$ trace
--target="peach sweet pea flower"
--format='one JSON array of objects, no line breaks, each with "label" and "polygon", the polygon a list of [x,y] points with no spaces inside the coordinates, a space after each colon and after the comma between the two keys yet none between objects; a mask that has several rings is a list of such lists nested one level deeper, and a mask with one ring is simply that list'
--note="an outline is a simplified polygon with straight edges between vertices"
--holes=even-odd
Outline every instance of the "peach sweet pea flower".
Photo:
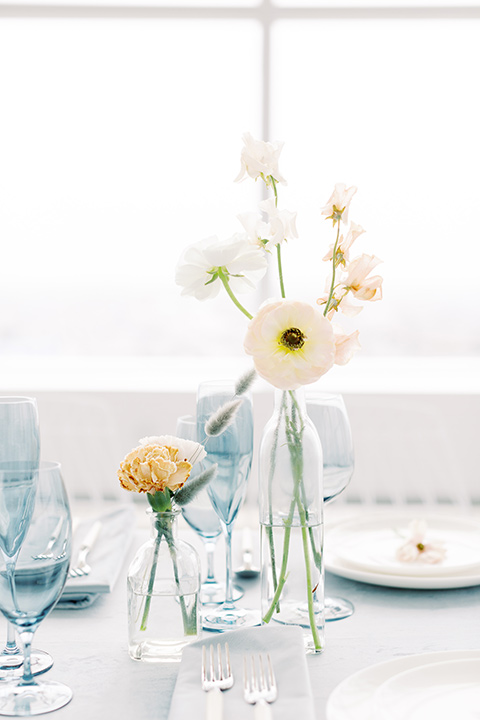
[{"label": "peach sweet pea flower", "polygon": [[162,492],[167,488],[173,492],[181,488],[189,476],[192,466],[188,461],[178,459],[179,449],[166,446],[162,446],[155,444],[142,445],[132,450],[123,460],[117,473],[122,487],[130,491],[141,493],[149,493]]},{"label": "peach sweet pea flower", "polygon": [[332,219],[334,225],[341,220],[343,223],[348,224],[348,216],[349,206],[352,199],[357,190],[358,189],[354,186],[347,189],[345,183],[337,183],[331,196],[326,205],[322,210],[322,215],[326,215],[328,219]]},{"label": "peach sweet pea flower", "polygon": [[340,327],[333,325],[335,346],[335,364],[340,365],[346,365],[351,359],[354,353],[361,348],[358,338],[359,334],[358,330],[350,334],[345,334]]},{"label": "peach sweet pea flower", "polygon": [[335,355],[335,345],[332,325],[316,308],[304,302],[282,300],[265,303],[254,318],[250,321],[244,343],[246,353],[253,356],[254,364],[259,375],[276,387],[283,390],[294,390],[303,385],[314,382],[332,367]]},{"label": "peach sweet pea flower", "polygon": [[245,144],[241,154],[241,169],[234,182],[241,182],[247,175],[255,180],[262,178],[268,186],[271,183],[270,177],[277,183],[286,184],[286,182],[279,172],[278,165],[279,156],[283,147],[283,143],[275,142],[274,143],[256,140],[253,137],[250,133],[246,133],[242,136]]},{"label": "peach sweet pea flower", "polygon": [[[345,238],[341,235],[337,245],[336,258],[336,265],[342,264],[344,267],[349,259],[349,251],[353,243],[359,235],[363,234],[366,231],[359,225],[352,222]],[[323,261],[331,261],[333,258],[334,245],[332,244],[329,249],[328,253],[323,257]]]},{"label": "peach sweet pea flower", "polygon": [[383,281],[382,277],[378,275],[368,278],[369,273],[382,261],[374,255],[363,254],[351,261],[347,268],[347,276],[341,283],[346,289],[350,290],[357,299],[367,301],[375,301],[382,299],[382,290],[381,286]]},{"label": "peach sweet pea flower", "polygon": [[423,520],[413,520],[409,526],[409,535],[406,541],[398,549],[396,553],[396,558],[401,562],[416,562],[432,564],[442,563],[446,556],[446,550],[442,542],[438,541],[426,542],[427,528],[427,523]]}]

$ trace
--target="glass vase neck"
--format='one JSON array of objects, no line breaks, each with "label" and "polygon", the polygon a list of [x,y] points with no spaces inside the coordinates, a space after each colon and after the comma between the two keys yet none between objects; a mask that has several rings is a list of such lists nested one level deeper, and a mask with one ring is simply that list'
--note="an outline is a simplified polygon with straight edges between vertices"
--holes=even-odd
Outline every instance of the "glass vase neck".
[{"label": "glass vase neck", "polygon": [[181,513],[180,509],[173,509],[168,511],[158,512],[148,508],[147,513],[150,520],[152,536],[156,537],[160,529],[168,529],[172,535],[176,536],[177,524],[177,518]]},{"label": "glass vase neck", "polygon": [[283,390],[275,389],[275,408],[276,412],[280,412],[283,408],[288,410],[296,408],[302,415],[306,413],[306,407],[305,390],[303,386],[295,390]]}]

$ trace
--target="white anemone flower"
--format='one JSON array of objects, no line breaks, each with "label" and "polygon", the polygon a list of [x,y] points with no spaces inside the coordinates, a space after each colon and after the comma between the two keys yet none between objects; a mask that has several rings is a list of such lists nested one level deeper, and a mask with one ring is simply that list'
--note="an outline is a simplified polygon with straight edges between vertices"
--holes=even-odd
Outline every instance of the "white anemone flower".
[{"label": "white anemone flower", "polygon": [[303,385],[314,382],[333,366],[335,355],[335,345],[333,329],[331,324],[318,309],[304,302],[284,300],[266,302],[254,318],[250,321],[244,343],[245,352],[252,356],[258,374],[277,388],[284,390],[294,390]]},{"label": "white anemone flower", "polygon": [[263,141],[255,140],[250,133],[246,133],[242,136],[245,144],[242,150],[241,157],[241,169],[234,182],[242,181],[247,175],[256,181],[260,176],[268,186],[270,176],[278,183],[285,184],[287,183],[280,174],[278,167],[279,156],[283,147],[283,143],[277,142],[272,143]]},{"label": "white anemone flower", "polygon": [[219,272],[226,277],[231,288],[234,293],[244,293],[255,289],[257,283],[264,275],[267,269],[267,260],[264,253],[258,248],[249,243],[246,234],[235,234],[229,239],[221,241],[215,236],[207,238],[188,247],[177,266],[175,279],[177,284],[183,287],[182,295],[191,295],[200,300],[216,297],[222,285]]},{"label": "white anemone flower", "polygon": [[351,186],[348,190],[344,183],[337,183],[331,196],[326,205],[322,210],[322,215],[326,215],[328,219],[332,219],[334,225],[341,220],[343,223],[348,224],[348,218],[349,206],[352,199],[357,190],[356,186]]}]

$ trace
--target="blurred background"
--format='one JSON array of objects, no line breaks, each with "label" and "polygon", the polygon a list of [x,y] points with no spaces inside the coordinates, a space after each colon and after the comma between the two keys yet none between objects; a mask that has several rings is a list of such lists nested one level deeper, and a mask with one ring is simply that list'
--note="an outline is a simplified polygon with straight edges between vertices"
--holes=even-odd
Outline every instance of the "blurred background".
[{"label": "blurred background", "polygon": [[[30,393],[38,396],[46,453],[62,460],[73,475],[87,465],[92,486],[116,484],[115,466],[141,435],[173,431],[176,416],[191,411],[196,383],[218,374],[235,376],[249,365],[241,349],[247,321],[224,295],[203,303],[182,296],[174,281],[176,263],[185,246],[214,234],[223,239],[242,229],[236,214],[255,209],[263,193],[258,183],[233,183],[240,168],[241,135],[248,131],[260,139],[285,141],[279,168],[289,184],[279,188],[281,206],[297,213],[298,240],[289,242],[283,254],[287,295],[312,302],[323,293],[328,266],[321,261],[334,235],[320,212],[338,181],[359,187],[350,209],[350,219],[366,228],[353,253],[372,253],[383,259],[384,300],[368,305],[352,324],[360,330],[361,353],[345,368],[337,368],[318,383],[319,387],[344,393],[356,441],[357,472],[349,493],[376,497],[387,482],[434,482],[466,487],[470,498],[480,501],[476,431],[480,418],[480,308],[477,279],[480,257],[477,211],[480,194],[478,68],[480,64],[480,2],[357,0],[219,0],[179,2],[152,0],[21,2],[0,0],[0,238],[0,388],[3,394]],[[277,293],[272,274],[244,304],[253,312],[262,300]],[[271,410],[259,400],[259,430]],[[99,473],[108,444],[102,432],[112,440],[110,460]]]}]

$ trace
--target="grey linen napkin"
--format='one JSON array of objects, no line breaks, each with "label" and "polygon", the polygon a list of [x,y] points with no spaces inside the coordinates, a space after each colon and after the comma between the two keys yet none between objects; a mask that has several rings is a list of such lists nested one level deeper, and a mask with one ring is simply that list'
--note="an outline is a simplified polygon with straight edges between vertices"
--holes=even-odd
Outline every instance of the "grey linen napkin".
[{"label": "grey linen napkin", "polygon": [[243,654],[262,653],[269,651],[278,686],[278,698],[272,706],[275,720],[291,720],[296,717],[300,717],[304,720],[315,720],[314,707],[308,672],[302,630],[298,627],[264,625],[262,626],[218,634],[209,632],[202,640],[184,648],[182,659],[170,709],[169,720],[184,720],[192,715],[192,708],[198,708],[195,717],[203,718],[205,712],[206,694],[201,688],[201,668],[202,646],[228,642],[234,681],[234,687],[223,692],[224,716],[226,720],[245,720],[253,710],[249,709],[243,695]]},{"label": "grey linen napkin", "polygon": [[102,521],[102,528],[94,546],[88,556],[88,563],[91,567],[91,571],[87,576],[75,578],[68,578],[62,595],[55,609],[82,609],[91,605],[102,594],[111,592],[120,573],[126,554],[129,549],[135,528],[135,515],[132,506],[122,505],[114,510],[80,523],[75,533],[71,565],[75,564],[80,546],[92,525],[97,520]]}]

